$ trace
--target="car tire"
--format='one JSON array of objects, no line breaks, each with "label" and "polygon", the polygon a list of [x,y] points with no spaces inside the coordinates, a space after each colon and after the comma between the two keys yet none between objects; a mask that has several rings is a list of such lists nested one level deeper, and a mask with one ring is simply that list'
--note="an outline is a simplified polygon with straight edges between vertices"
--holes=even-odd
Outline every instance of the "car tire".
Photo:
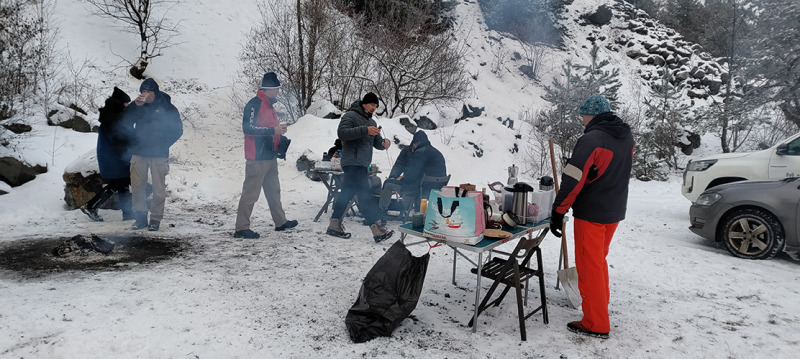
[{"label": "car tire", "polygon": [[770,259],[783,249],[785,241],[785,236],[783,228],[778,219],[768,211],[754,208],[738,209],[726,216],[720,229],[719,236],[725,247],[731,254],[737,257],[749,259]]}]

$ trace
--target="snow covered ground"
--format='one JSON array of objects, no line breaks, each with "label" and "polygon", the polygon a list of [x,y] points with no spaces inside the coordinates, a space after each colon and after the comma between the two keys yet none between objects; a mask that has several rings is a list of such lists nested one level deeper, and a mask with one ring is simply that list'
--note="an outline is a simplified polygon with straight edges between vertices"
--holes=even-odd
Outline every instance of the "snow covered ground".
[{"label": "snow covered ground", "polygon": [[[132,238],[170,244],[178,253],[161,261],[131,262],[88,270],[16,271],[0,268],[0,358],[216,358],[220,357],[307,358],[402,357],[455,358],[791,358],[800,348],[800,278],[797,264],[783,254],[770,261],[750,261],[734,258],[723,249],[687,230],[689,202],[680,195],[680,177],[676,174],[667,182],[632,182],[628,218],[620,225],[609,255],[611,295],[611,338],[605,341],[569,333],[565,323],[581,318],[580,311],[572,308],[564,292],[554,290],[560,241],[549,235],[542,244],[550,324],[545,325],[538,313],[527,320],[528,342],[521,342],[513,296],[481,316],[477,334],[470,331],[475,279],[464,260],[458,262],[457,285],[450,283],[453,251],[441,247],[433,249],[420,304],[392,335],[362,344],[351,343],[344,324],[345,314],[356,299],[362,278],[399,235],[375,245],[367,228],[352,218],[344,221],[353,239],[325,236],[328,215],[311,222],[324,200],[325,188],[298,172],[293,161],[304,153],[316,159],[333,144],[337,122],[309,115],[289,127],[290,148],[287,161],[280,161],[283,203],[289,218],[301,221],[296,229],[275,233],[264,199],[255,206],[252,229],[263,234],[260,240],[232,239],[235,212],[243,178],[244,161],[239,109],[231,109],[225,79],[236,56],[235,41],[208,40],[224,44],[223,49],[196,50],[191,42],[220,33],[235,39],[245,25],[235,19],[252,16],[254,5],[231,1],[200,1],[194,6],[176,5],[185,27],[209,16],[227,20],[199,31],[186,31],[172,61],[154,61],[152,70],[184,115],[184,135],[172,149],[165,218],[159,232],[131,231],[118,211],[100,210],[106,222],[91,222],[82,212],[64,209],[62,171],[72,160],[94,149],[96,136],[40,125],[27,146],[33,149],[58,147],[57,151],[32,150],[32,158],[48,163],[50,171],[0,197],[0,251],[91,233],[124,243]],[[510,130],[495,120],[516,103],[526,102],[531,93],[519,90],[520,80],[509,77],[476,82],[477,95],[493,114],[428,132],[431,142],[445,154],[453,183],[475,183],[479,187],[507,177],[506,167],[526,161],[524,154],[507,151],[521,130]],[[86,23],[62,25],[71,38],[101,37],[102,31],[88,31],[102,22],[87,17]],[[378,119],[386,135],[407,144],[411,137],[395,119]],[[218,72],[188,58],[209,58],[193,51],[210,51],[227,67]],[[375,151],[374,162],[386,172],[399,152],[394,146],[386,153]],[[60,16],[69,17],[78,2],[59,1]],[[474,15],[476,4],[460,5],[463,18]],[[133,93],[139,83],[125,79],[117,84]],[[205,91],[189,91],[186,82],[206,83]],[[426,253],[427,245],[408,248],[417,256]],[[70,44],[75,51],[92,48],[89,43]],[[65,261],[107,260],[98,255]],[[469,142],[478,143],[484,152],[481,158]],[[514,91],[497,91],[502,83]],[[540,294],[531,292],[534,303]]]}]

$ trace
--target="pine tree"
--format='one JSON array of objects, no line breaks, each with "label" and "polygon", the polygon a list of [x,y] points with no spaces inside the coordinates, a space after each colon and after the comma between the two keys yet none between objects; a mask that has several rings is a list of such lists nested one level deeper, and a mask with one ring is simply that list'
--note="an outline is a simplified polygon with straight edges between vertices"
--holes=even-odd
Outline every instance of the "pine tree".
[{"label": "pine tree", "polygon": [[554,79],[552,85],[543,87],[546,92],[543,98],[553,106],[543,111],[542,116],[539,121],[540,130],[547,133],[562,150],[563,157],[570,157],[572,149],[583,128],[578,118],[578,109],[584,94],[585,81],[578,74],[574,73],[575,67],[570,60],[562,66],[562,74],[563,80]]},{"label": "pine tree", "polygon": [[655,170],[654,163],[662,163],[672,169],[678,169],[678,150],[677,146],[686,135],[684,127],[688,119],[690,106],[682,102],[681,89],[673,85],[674,80],[670,72],[664,69],[660,83],[652,88],[650,93],[651,97],[644,102],[648,108],[646,112],[647,119],[637,150],[643,152],[639,156],[640,164],[651,171],[656,178],[661,170]]},{"label": "pine tree", "polygon": [[585,98],[594,94],[600,94],[606,97],[612,104],[616,102],[621,83],[619,79],[619,68],[614,68],[608,71],[607,67],[611,63],[607,60],[600,60],[598,54],[599,48],[595,43],[590,53],[590,59],[591,61],[589,65],[575,65],[576,69],[582,70],[583,86],[582,94],[584,99]]}]

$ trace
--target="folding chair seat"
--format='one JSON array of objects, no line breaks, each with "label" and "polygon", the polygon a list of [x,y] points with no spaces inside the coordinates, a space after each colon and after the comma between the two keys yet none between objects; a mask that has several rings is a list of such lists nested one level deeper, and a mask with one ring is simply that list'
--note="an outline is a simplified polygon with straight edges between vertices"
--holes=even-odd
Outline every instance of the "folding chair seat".
[{"label": "folding chair seat", "polygon": [[449,182],[451,175],[436,177],[438,176],[429,176],[425,173],[420,184],[420,189],[414,198],[401,198],[403,205],[403,209],[400,214],[402,221],[405,222],[409,219],[409,214],[412,210],[418,212],[420,211],[420,202],[422,198],[426,199],[429,197],[431,189],[438,190],[445,186]]},{"label": "folding chair seat", "polygon": [[[482,267],[481,275],[494,281],[478,308],[478,317],[488,306],[498,306],[511,288],[515,288],[521,337],[521,341],[526,341],[526,330],[524,322],[530,316],[540,311],[542,312],[543,322],[547,325],[549,321],[547,311],[541,251],[537,237],[522,237],[512,253],[506,258],[494,257]],[[524,314],[522,291],[525,287],[522,283],[528,284],[528,279],[538,277],[541,304],[528,314]],[[501,294],[494,301],[488,302],[500,284],[506,285]],[[537,268],[529,268],[529,264],[533,254],[536,254]],[[520,252],[524,250],[524,257],[519,257]],[[474,325],[473,319],[469,323],[470,328]],[[471,273],[477,273],[477,268],[473,268]]]}]

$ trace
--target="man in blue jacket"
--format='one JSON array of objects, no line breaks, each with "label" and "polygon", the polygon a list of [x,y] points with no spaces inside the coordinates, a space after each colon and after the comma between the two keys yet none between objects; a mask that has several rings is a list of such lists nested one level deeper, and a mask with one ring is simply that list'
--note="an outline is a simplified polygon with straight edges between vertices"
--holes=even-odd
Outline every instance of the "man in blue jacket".
[{"label": "man in blue jacket", "polygon": [[367,93],[361,101],[355,101],[341,119],[337,131],[338,138],[342,140],[341,163],[344,174],[343,187],[341,192],[334,202],[330,223],[326,233],[335,237],[350,238],[350,233],[345,232],[342,222],[346,209],[353,196],[359,196],[359,208],[370,227],[375,243],[380,242],[391,237],[394,231],[389,231],[380,220],[380,216],[373,202],[369,199],[371,195],[368,168],[372,161],[373,148],[381,150],[388,149],[391,144],[389,140],[381,137],[380,130],[372,116],[378,106],[379,98],[373,93]]},{"label": "man in blue jacket", "polygon": [[[182,122],[178,110],[171,102],[170,96],[160,91],[158,85],[153,79],[144,80],[140,87],[140,94],[134,101],[133,105],[129,105],[124,112],[124,121],[131,131],[130,149],[131,157],[130,165],[132,204],[135,221],[131,229],[140,229],[146,227],[151,231],[157,231],[163,218],[166,195],[166,176],[169,170],[169,149],[183,134]],[[148,210],[146,200],[146,190],[148,170],[152,179],[152,198],[150,208],[150,220],[148,224]]]}]

